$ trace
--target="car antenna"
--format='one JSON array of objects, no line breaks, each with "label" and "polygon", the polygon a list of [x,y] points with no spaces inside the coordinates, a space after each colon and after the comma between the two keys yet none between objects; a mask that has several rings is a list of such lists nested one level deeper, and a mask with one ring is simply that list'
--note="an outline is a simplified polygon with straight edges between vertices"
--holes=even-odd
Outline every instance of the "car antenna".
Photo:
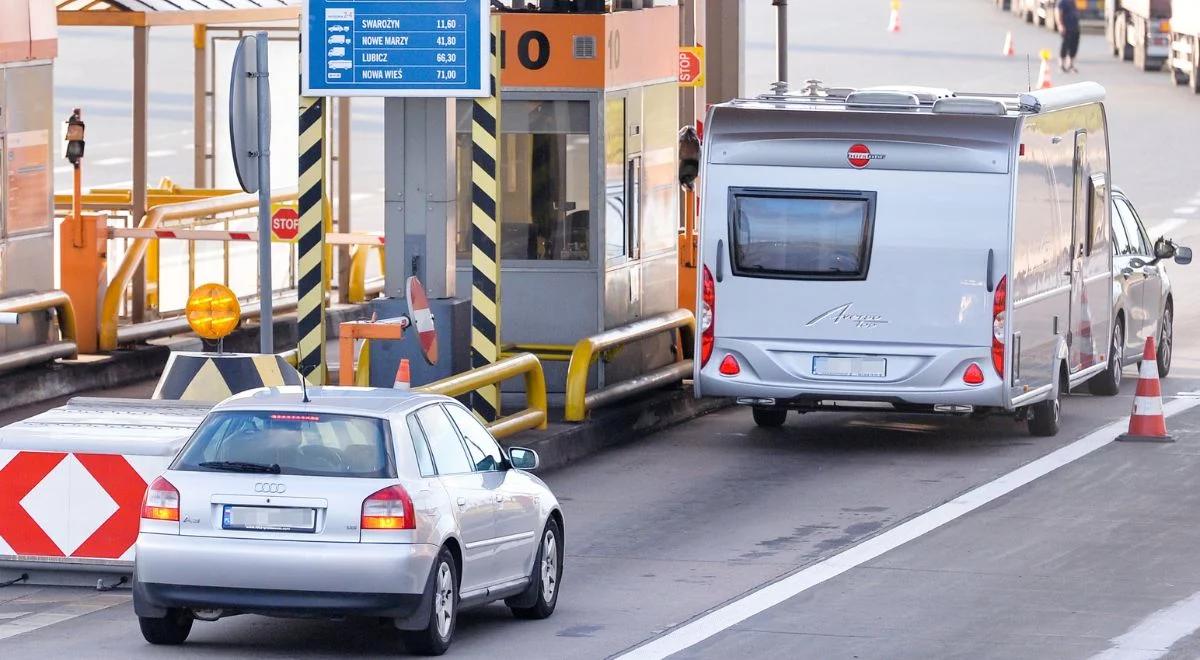
[{"label": "car antenna", "polygon": [[314,369],[308,365],[301,365],[300,369],[302,394],[302,402],[307,404],[311,402],[307,394],[307,373],[311,373]]}]

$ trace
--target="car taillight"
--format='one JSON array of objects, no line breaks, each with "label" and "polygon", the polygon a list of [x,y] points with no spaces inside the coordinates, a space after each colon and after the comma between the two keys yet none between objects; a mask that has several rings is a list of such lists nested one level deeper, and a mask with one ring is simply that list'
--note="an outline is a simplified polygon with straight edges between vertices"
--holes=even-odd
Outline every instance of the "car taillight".
[{"label": "car taillight", "polygon": [[729,376],[734,376],[740,374],[740,365],[733,355],[726,355],[719,367],[719,371],[722,375]]},{"label": "car taillight", "polygon": [[995,371],[999,376],[1004,377],[1004,362],[1005,346],[1004,342],[1006,330],[1006,276],[1002,276],[994,292],[993,309],[993,327],[992,360]]},{"label": "car taillight", "polygon": [[975,363],[971,363],[964,372],[962,379],[967,385],[975,386],[983,384],[985,380],[985,377],[982,369]]},{"label": "car taillight", "polygon": [[705,366],[711,357],[713,351],[715,336],[715,282],[708,267],[704,266],[702,274],[702,290],[699,322],[701,331],[701,367]]},{"label": "car taillight", "polygon": [[177,489],[168,481],[162,477],[158,477],[152,483],[147,490],[144,498],[141,516],[143,519],[179,522],[179,512],[180,498]]},{"label": "car taillight", "polygon": [[415,516],[412,500],[404,488],[398,485],[393,485],[376,492],[363,501],[360,525],[362,529],[389,530],[410,530],[415,529]]}]

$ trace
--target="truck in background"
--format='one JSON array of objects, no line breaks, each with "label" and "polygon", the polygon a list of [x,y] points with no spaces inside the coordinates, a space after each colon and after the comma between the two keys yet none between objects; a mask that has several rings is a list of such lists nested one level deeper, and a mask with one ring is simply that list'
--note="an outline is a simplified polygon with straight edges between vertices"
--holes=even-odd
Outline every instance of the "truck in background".
[{"label": "truck in background", "polygon": [[1109,0],[1105,12],[1105,31],[1111,53],[1125,61],[1133,61],[1135,66],[1145,71],[1161,70],[1168,59],[1170,52],[1169,44],[1173,5],[1177,7],[1197,3],[1166,0]]},{"label": "truck in background", "polygon": [[1195,0],[1172,0],[1169,39],[1169,65],[1175,84],[1180,85],[1188,84],[1194,93],[1200,94],[1200,3]]}]

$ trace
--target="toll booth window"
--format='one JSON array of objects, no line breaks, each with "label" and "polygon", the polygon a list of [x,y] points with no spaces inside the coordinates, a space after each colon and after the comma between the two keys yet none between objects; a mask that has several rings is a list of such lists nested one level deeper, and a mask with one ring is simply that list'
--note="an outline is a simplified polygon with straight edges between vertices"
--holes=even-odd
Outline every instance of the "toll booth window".
[{"label": "toll booth window", "polygon": [[847,280],[865,279],[870,253],[873,199],[871,193],[828,194],[765,190],[735,191],[732,200],[731,233],[734,237],[733,270],[736,275],[750,277]]},{"label": "toll booth window", "polygon": [[606,258],[611,259],[625,256],[627,249],[625,197],[626,175],[625,145],[626,103],[625,98],[610,98],[605,103],[605,228]]},{"label": "toll booth window", "polygon": [[[509,100],[502,103],[501,136],[502,152],[497,174],[501,195],[501,258],[507,260],[560,261],[584,261],[590,258],[591,213],[590,179],[591,165],[588,106],[586,101],[535,101]],[[458,105],[459,198],[465,200],[471,199],[472,146],[470,133],[471,101],[463,101]],[[460,203],[456,250],[460,258],[470,258],[472,205]]]}]

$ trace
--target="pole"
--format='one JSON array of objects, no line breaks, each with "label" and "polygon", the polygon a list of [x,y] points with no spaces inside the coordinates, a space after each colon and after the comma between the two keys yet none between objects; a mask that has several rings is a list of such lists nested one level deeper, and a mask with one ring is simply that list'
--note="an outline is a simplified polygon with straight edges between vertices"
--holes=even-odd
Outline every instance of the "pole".
[{"label": "pole", "polygon": [[[497,53],[500,30],[500,16],[491,16],[491,82],[489,95],[475,100],[472,115],[473,168],[472,219],[472,311],[471,360],[473,369],[499,361],[501,346],[500,325],[500,254],[499,250],[501,231],[500,197],[497,181],[497,175],[500,152],[500,124],[501,112],[499,59]],[[475,391],[471,396],[472,409],[486,421],[494,421],[500,417],[500,391],[498,385],[489,385]]]},{"label": "pole", "polygon": [[259,207],[258,212],[258,251],[260,318],[260,354],[274,354],[273,325],[273,288],[271,258],[271,195],[270,172],[270,130],[271,126],[268,57],[268,32],[261,31],[256,34],[256,96],[258,112],[258,134],[257,154]]},{"label": "pole", "polygon": [[777,66],[778,74],[778,81],[786,84],[788,81],[788,44],[787,21],[787,0],[774,0],[773,3],[777,8],[777,51],[778,62]]},{"label": "pole", "polygon": [[325,98],[300,96],[299,103],[298,209],[300,220],[297,256],[298,268],[298,362],[301,372],[310,384],[321,385],[325,383],[324,272],[324,212],[325,178],[324,155],[325,125]]}]

